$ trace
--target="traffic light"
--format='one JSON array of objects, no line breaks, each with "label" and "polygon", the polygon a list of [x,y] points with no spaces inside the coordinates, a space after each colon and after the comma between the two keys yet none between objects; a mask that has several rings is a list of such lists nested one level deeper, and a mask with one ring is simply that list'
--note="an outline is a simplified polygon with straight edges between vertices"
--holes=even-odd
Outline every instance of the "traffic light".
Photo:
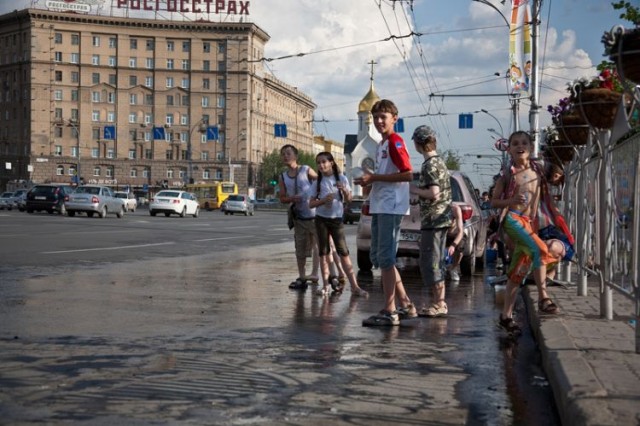
[{"label": "traffic light", "polygon": [[272,180],[268,183],[270,183],[270,185],[275,186],[277,185],[277,180]]}]

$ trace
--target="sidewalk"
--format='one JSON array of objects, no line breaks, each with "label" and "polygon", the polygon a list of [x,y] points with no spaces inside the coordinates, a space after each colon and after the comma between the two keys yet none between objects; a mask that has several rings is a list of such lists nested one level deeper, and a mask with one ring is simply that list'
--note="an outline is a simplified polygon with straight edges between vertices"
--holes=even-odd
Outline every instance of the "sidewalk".
[{"label": "sidewalk", "polygon": [[575,284],[564,288],[557,286],[548,287],[549,295],[560,308],[560,315],[539,315],[537,311],[537,291],[535,285],[527,285],[523,293],[533,330],[541,351],[543,366],[554,392],[556,402],[563,425],[640,425],[640,354],[635,353],[634,308],[632,301],[613,291],[614,320],[600,319],[599,284],[597,277],[590,277],[588,281],[588,296],[578,296]]}]

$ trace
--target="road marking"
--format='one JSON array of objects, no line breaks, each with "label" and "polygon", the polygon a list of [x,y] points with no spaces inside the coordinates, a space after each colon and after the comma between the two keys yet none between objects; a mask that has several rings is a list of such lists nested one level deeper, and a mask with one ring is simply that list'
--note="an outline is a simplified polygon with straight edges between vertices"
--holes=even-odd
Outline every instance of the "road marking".
[{"label": "road marking", "polygon": [[167,243],[146,244],[140,245],[120,246],[116,247],[96,248],[83,249],[69,250],[57,251],[45,252],[41,252],[41,254],[58,254],[69,253],[82,252],[95,251],[114,250],[127,249],[148,247],[175,244],[174,242],[165,242]]},{"label": "road marking", "polygon": [[248,236],[243,236],[223,237],[206,239],[192,240],[195,242],[203,242],[210,241],[227,240],[231,239],[250,238],[255,238],[255,235],[252,235]]}]

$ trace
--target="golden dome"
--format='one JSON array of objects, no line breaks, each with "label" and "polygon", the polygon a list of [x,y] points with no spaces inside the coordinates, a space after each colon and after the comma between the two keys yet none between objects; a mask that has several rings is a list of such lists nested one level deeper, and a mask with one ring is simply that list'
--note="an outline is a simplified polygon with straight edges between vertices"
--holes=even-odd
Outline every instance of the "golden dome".
[{"label": "golden dome", "polygon": [[368,92],[359,104],[358,113],[363,112],[370,112],[373,106],[380,98],[375,92],[373,85],[373,81],[372,81]]}]

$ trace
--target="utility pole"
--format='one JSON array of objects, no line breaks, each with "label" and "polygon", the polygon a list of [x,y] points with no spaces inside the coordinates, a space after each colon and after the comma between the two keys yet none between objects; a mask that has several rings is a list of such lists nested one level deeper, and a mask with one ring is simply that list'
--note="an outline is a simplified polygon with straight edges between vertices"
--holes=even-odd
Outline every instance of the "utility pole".
[{"label": "utility pole", "polygon": [[532,0],[532,20],[531,24],[532,30],[532,67],[530,87],[531,93],[531,103],[529,116],[530,126],[530,133],[533,143],[533,147],[532,158],[538,158],[540,145],[539,122],[539,114],[540,110],[539,99],[539,24],[540,0]]}]

